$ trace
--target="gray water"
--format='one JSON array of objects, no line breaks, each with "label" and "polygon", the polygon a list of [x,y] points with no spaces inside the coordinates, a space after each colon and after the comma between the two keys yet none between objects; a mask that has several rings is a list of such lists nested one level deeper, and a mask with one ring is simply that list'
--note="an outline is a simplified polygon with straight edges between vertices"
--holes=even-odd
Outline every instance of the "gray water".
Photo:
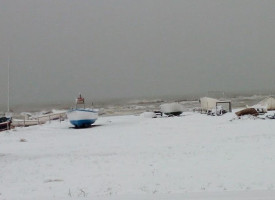
[{"label": "gray water", "polygon": [[[121,115],[138,115],[146,111],[155,111],[160,110],[160,105],[164,103],[177,102],[183,105],[184,111],[191,111],[195,108],[200,108],[199,99],[194,97],[189,97],[189,99],[169,99],[161,100],[163,99],[137,100],[123,100],[112,103],[113,102],[97,103],[87,102],[85,107],[91,107],[100,109],[100,115],[104,116]],[[18,106],[12,108],[14,115],[18,118],[22,118],[21,112],[28,112],[38,114],[42,112],[45,112],[53,110],[67,110],[73,107],[73,103],[69,104],[70,103],[63,103],[65,104],[45,105]],[[267,95],[254,95],[252,96],[241,96],[228,98],[224,97],[212,97],[221,99],[219,98],[230,100],[232,104],[233,109],[238,108],[255,105],[260,101],[267,97]],[[4,114],[4,112],[1,113]]]},{"label": "gray water", "polygon": [[[101,108],[103,116],[104,115],[111,115],[132,114],[139,114],[146,111],[155,111],[160,110],[160,105],[164,103],[177,102],[179,102],[182,106],[183,104],[184,111],[191,111],[195,108],[201,107],[200,106],[199,99],[196,99],[192,100],[169,100],[163,101],[165,100],[147,101],[139,101],[122,105],[108,105],[104,106]],[[258,96],[253,96],[243,97],[239,96],[239,97],[226,98],[226,100],[230,100],[232,104],[232,108],[240,108],[248,106],[252,106],[256,104],[267,97],[268,96]]]}]

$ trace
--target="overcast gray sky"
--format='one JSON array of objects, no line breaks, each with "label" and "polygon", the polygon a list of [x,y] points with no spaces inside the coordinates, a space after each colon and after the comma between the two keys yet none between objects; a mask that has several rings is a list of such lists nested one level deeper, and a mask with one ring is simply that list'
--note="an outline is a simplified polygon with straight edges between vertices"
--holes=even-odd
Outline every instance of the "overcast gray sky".
[{"label": "overcast gray sky", "polygon": [[114,98],[131,98],[194,94],[199,93],[204,94],[211,90],[221,90],[227,92],[236,92],[268,90],[274,90],[275,84],[275,0],[135,0],[0,0],[0,64],[1,68],[0,79],[1,88],[0,93],[0,104],[6,104],[7,94],[7,73],[8,59],[10,55],[11,81],[11,104],[42,103],[50,103],[72,101],[79,92],[85,96],[94,100],[106,100]]}]

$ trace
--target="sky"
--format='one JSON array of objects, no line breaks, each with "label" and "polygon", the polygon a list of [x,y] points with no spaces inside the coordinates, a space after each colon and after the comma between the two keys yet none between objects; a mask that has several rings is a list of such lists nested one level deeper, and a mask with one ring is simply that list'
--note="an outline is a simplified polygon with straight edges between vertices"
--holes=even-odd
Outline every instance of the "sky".
[{"label": "sky", "polygon": [[115,99],[159,98],[163,96],[182,96],[194,94],[206,95],[208,91],[219,91],[241,93],[257,91],[275,90],[275,0],[168,0],[57,0],[0,0],[0,65],[1,69],[0,78],[0,104],[2,108],[7,105],[8,59],[10,68],[10,97],[11,105],[44,104],[51,104],[67,102],[73,102],[76,96],[80,93],[87,98],[96,101],[108,101]]}]

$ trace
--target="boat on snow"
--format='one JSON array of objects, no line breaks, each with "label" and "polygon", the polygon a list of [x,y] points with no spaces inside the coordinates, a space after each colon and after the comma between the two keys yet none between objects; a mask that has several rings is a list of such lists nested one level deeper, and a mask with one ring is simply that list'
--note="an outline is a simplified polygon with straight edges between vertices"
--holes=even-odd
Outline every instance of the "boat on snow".
[{"label": "boat on snow", "polygon": [[181,115],[183,111],[183,107],[180,103],[174,102],[173,103],[169,103],[161,104],[160,106],[161,112],[170,117],[175,116],[179,116]]},{"label": "boat on snow", "polygon": [[12,118],[8,117],[1,117],[0,120],[0,131],[6,130],[10,129],[11,121],[12,123]]},{"label": "boat on snow", "polygon": [[[91,126],[97,119],[98,117],[98,113],[97,111],[93,109],[85,108],[85,100],[80,94],[79,96],[76,100],[76,104],[75,109],[72,109],[67,112],[67,116],[71,124],[75,126],[76,128],[87,127]],[[78,108],[79,105],[82,105],[83,108]]]}]

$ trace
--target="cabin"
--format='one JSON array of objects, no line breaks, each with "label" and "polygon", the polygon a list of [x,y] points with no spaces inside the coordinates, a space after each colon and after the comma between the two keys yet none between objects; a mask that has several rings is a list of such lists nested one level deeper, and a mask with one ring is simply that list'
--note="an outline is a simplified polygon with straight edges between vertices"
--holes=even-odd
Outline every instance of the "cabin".
[{"label": "cabin", "polygon": [[232,112],[232,106],[231,101],[225,100],[220,100],[208,97],[204,97],[199,100],[199,101],[201,105],[200,111],[202,112],[200,113],[206,113],[213,112],[213,109],[215,113],[216,111],[216,114],[222,114],[222,112]]}]

